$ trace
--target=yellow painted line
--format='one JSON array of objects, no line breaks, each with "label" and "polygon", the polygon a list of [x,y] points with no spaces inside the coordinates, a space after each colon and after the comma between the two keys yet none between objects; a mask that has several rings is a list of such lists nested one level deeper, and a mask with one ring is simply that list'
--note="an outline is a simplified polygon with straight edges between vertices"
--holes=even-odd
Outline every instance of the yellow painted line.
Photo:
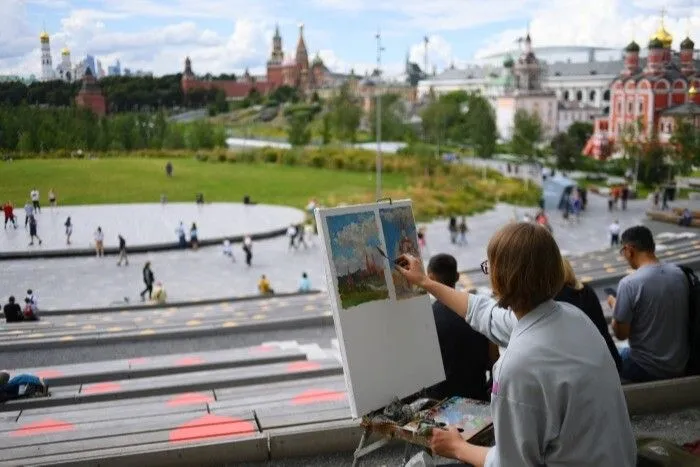
[{"label": "yellow painted line", "polygon": [[132,312],[128,311],[125,310],[120,312],[120,315],[124,316],[132,314],[130,313]]},{"label": "yellow painted line", "polygon": [[626,274],[631,274],[635,272],[633,269],[629,268],[626,270]]},{"label": "yellow painted line", "polygon": [[303,311],[309,312],[311,311],[315,311],[319,308],[313,305],[308,305],[304,307]]},{"label": "yellow painted line", "polygon": [[228,322],[223,323],[223,325],[221,325],[225,328],[236,327],[239,325],[235,322],[231,321],[226,321]]},{"label": "yellow painted line", "polygon": [[75,315],[71,314],[69,315],[68,316],[67,314],[66,319],[70,320],[75,318]]},{"label": "yellow painted line", "polygon": [[77,326],[77,323],[73,322],[67,322],[63,324],[68,327],[72,327]]},{"label": "yellow painted line", "polygon": [[246,313],[239,311],[238,311],[233,314],[237,317],[245,317],[246,315]]},{"label": "yellow painted line", "polygon": [[84,326],[80,329],[85,330],[93,330],[97,328],[94,325],[90,324],[89,324]]},{"label": "yellow painted line", "polygon": [[325,316],[332,316],[332,312],[330,311],[328,311],[322,314]]},{"label": "yellow painted line", "polygon": [[261,320],[266,319],[266,315],[264,314],[257,314],[252,317],[253,320]]},{"label": "yellow painted line", "polygon": [[163,319],[156,319],[155,321],[154,319],[154,324],[164,324],[166,321]]},{"label": "yellow painted line", "polygon": [[40,338],[44,337],[44,334],[40,333],[36,333],[31,336],[33,338]]},{"label": "yellow painted line", "polygon": [[206,313],[202,312],[198,312],[193,315],[194,318],[201,318],[206,316]]},{"label": "yellow painted line", "polygon": [[112,320],[112,318],[110,317],[105,317],[101,320],[104,322],[111,322]]},{"label": "yellow painted line", "polygon": [[612,267],[612,264],[608,263],[604,263],[603,266],[604,268],[608,268]]},{"label": "yellow painted line", "polygon": [[690,256],[687,254],[682,254],[678,256],[680,259],[684,259]]},{"label": "yellow painted line", "polygon": [[14,330],[7,333],[10,335],[20,335],[24,333],[24,331],[20,330]]},{"label": "yellow painted line", "polygon": [[604,270],[608,273],[613,273],[617,271],[617,269],[615,268],[607,268]]},{"label": "yellow painted line", "polygon": [[146,329],[142,331],[141,330],[140,335],[150,335],[155,334],[155,331],[152,329]]},{"label": "yellow painted line", "polygon": [[139,323],[143,321],[145,319],[142,317],[136,317],[134,320],[134,322]]},{"label": "yellow painted line", "polygon": [[[221,304],[220,308],[225,311],[230,311],[233,307],[228,303],[224,303],[222,304]],[[213,308],[214,307],[210,306],[206,308],[209,311],[213,310]]]},{"label": "yellow painted line", "polygon": [[122,328],[120,327],[111,327],[106,330],[109,332],[118,332],[122,331]]},{"label": "yellow painted line", "polygon": [[210,305],[205,307],[205,311],[213,311],[213,306]]},{"label": "yellow painted line", "polygon": [[60,338],[60,341],[73,341],[74,339],[74,337],[72,336],[64,336]]},{"label": "yellow painted line", "polygon": [[197,326],[201,324],[201,321],[197,320],[189,320],[191,321],[187,321],[186,324],[188,326]]},{"label": "yellow painted line", "polygon": [[307,297],[307,301],[315,301],[319,299],[319,296],[317,295],[312,295]]},{"label": "yellow painted line", "polygon": [[282,307],[290,305],[288,301],[279,301],[277,304],[278,307]]},{"label": "yellow painted line", "polygon": [[593,278],[589,276],[585,276],[580,278],[581,282],[585,282],[583,283],[590,282],[592,279],[593,281]]},{"label": "yellow painted line", "polygon": [[175,313],[177,310],[178,309],[174,307],[170,307],[169,309],[168,307],[168,312]]}]

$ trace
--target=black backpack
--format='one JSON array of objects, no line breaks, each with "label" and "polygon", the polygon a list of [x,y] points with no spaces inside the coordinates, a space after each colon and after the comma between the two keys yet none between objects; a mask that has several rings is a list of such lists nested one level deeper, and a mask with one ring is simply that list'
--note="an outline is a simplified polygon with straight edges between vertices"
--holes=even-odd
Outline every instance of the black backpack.
[{"label": "black backpack", "polygon": [[700,280],[691,268],[684,266],[679,266],[686,276],[689,284],[689,338],[690,348],[689,359],[686,368],[686,375],[700,375]]}]

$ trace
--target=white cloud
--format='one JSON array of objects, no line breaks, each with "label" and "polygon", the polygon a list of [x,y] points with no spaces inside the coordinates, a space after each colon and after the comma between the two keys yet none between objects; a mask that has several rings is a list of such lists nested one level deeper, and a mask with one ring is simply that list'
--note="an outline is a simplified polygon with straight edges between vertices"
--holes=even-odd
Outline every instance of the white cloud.
[{"label": "white cloud", "polygon": [[[438,35],[428,36],[427,58],[428,70],[423,71],[432,72],[433,67],[436,66],[440,69],[443,69],[451,64],[455,59],[453,48],[451,44],[445,39]],[[425,68],[426,54],[426,48],[424,42],[412,44],[409,50],[409,59],[420,66],[421,68]]]}]

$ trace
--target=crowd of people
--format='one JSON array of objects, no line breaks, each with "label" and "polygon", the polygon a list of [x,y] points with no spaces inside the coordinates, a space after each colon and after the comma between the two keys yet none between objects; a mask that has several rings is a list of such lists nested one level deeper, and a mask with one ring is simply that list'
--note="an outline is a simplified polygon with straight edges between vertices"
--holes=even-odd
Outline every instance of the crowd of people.
[{"label": "crowd of people", "polygon": [[[28,229],[29,237],[29,246],[33,246],[36,239],[40,246],[43,242],[38,233],[38,221],[37,216],[41,213],[40,192],[36,187],[30,191],[29,198],[23,208],[25,216],[24,221],[24,228]],[[9,199],[2,207],[4,219],[4,227],[6,230],[9,223],[15,230],[19,227],[14,205]],[[57,205],[57,198],[53,188],[48,191],[49,206],[54,207]]]},{"label": "crowd of people", "polygon": [[432,452],[473,465],[636,465],[636,445],[621,384],[673,378],[691,373],[691,339],[688,334],[690,314],[690,284],[681,268],[658,260],[651,230],[640,225],[629,228],[620,234],[621,254],[635,272],[621,280],[615,293],[606,299],[613,310],[612,330],[618,341],[628,340],[629,346],[617,348],[610,334],[598,295],[589,287],[578,280],[549,231],[532,222],[510,223],[491,237],[481,269],[489,277],[493,296],[479,295],[455,290],[458,277],[456,259],[444,254],[432,256],[425,273],[419,259],[405,254],[398,269],[409,282],[426,290],[436,299],[432,307],[447,380],[428,390],[437,399],[454,395],[490,401],[496,441],[492,449],[466,443],[456,428],[433,430],[431,438]]}]

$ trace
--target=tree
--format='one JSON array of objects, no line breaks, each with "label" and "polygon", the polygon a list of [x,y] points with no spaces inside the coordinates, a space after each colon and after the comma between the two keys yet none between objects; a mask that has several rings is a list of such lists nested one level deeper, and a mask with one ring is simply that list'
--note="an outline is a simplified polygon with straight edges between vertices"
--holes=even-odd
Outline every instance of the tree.
[{"label": "tree", "polygon": [[322,140],[322,144],[325,145],[329,144],[331,140],[331,126],[330,117],[328,113],[324,113],[322,119],[322,128],[321,132]]},{"label": "tree", "polygon": [[542,138],[543,134],[542,123],[537,113],[530,113],[522,109],[516,111],[514,118],[514,129],[511,144],[511,148],[514,153],[522,156],[533,157],[535,153],[535,146]]},{"label": "tree", "polygon": [[335,137],[340,141],[354,143],[356,140],[356,134],[360,121],[362,112],[359,106],[351,96],[348,85],[344,84],[336,95],[331,100],[329,107],[330,123]]},{"label": "tree", "polygon": [[692,122],[682,118],[677,118],[674,127],[674,131],[669,142],[673,145],[673,155],[681,173],[688,173],[691,169],[693,165],[697,165],[700,161],[700,131],[694,126]]},{"label": "tree", "polygon": [[[383,141],[394,141],[403,140],[408,130],[407,125],[404,123],[406,118],[405,112],[399,95],[395,94],[385,94],[380,96],[380,102],[381,136]],[[376,139],[377,122],[376,101],[372,107],[368,118],[372,137]]]},{"label": "tree", "polygon": [[464,91],[456,91],[437,97],[433,101],[422,113],[422,123],[425,141],[437,144],[443,144],[449,142],[464,144],[468,143],[469,137],[466,114],[472,98],[472,95]]},{"label": "tree", "polygon": [[466,128],[469,136],[469,140],[473,146],[476,154],[480,157],[490,158],[496,151],[498,134],[496,120],[494,112],[488,101],[483,97],[479,95],[471,95],[469,102],[469,106],[465,117],[466,121]]},{"label": "tree", "polygon": [[311,140],[311,133],[309,127],[308,116],[301,114],[295,114],[290,117],[290,121],[288,127],[288,142],[293,146],[306,146]]},{"label": "tree", "polygon": [[551,147],[556,158],[557,162],[557,168],[565,170],[570,170],[576,168],[578,160],[580,156],[580,152],[577,147],[577,142],[567,133],[558,133],[553,139],[551,143]]},{"label": "tree", "polygon": [[579,153],[583,151],[583,149],[594,132],[593,124],[589,122],[576,121],[567,129],[567,134],[573,141],[576,146]]}]

